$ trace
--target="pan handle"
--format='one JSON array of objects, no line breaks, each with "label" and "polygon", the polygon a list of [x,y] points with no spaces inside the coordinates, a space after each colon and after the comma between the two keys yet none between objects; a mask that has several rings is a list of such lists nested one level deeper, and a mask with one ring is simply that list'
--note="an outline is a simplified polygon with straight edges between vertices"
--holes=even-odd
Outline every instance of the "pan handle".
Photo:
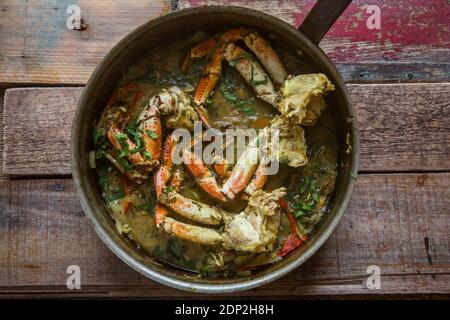
[{"label": "pan handle", "polygon": [[313,42],[318,45],[324,36],[347,7],[353,0],[318,0],[303,22],[298,29]]}]

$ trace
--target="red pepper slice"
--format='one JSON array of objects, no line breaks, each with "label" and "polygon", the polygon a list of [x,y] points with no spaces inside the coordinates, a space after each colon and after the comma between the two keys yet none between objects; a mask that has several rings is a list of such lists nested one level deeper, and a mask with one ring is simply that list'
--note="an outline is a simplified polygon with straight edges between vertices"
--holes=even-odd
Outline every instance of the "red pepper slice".
[{"label": "red pepper slice", "polygon": [[283,246],[277,254],[280,257],[282,257],[286,255],[293,250],[301,245],[303,242],[296,234],[292,233],[291,233],[286,240],[283,245]]},{"label": "red pepper slice", "polygon": [[290,212],[289,207],[287,201],[283,198],[282,197],[279,201],[280,206],[283,208],[287,215],[290,223],[291,231],[292,234],[297,234],[297,230],[296,223],[297,225],[296,219],[292,213]]},{"label": "red pepper slice", "polygon": [[132,202],[130,201],[129,196],[131,193],[131,187],[126,178],[124,176],[123,181],[123,185],[125,193],[124,206],[124,214],[127,215],[128,211],[131,206]]}]

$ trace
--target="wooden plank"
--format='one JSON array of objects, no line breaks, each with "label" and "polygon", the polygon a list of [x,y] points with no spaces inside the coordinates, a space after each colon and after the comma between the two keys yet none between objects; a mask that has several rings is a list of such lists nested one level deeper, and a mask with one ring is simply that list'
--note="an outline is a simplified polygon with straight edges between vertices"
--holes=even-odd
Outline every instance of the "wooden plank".
[{"label": "wooden plank", "polygon": [[[425,2],[417,0],[407,0],[399,2],[383,0],[354,0],[332,28],[321,43],[321,47],[337,65],[341,73],[346,81],[418,81],[423,80],[430,81],[448,81],[450,77],[450,45],[448,17],[450,10],[447,0],[434,0]],[[178,8],[185,8],[206,5],[234,5],[246,7],[262,11],[274,15],[283,20],[298,27],[317,0],[267,1],[243,0],[180,0]],[[366,12],[369,5],[377,5],[381,11],[381,28],[370,30],[367,26],[367,20],[371,14]],[[377,66],[374,70],[373,65]]]},{"label": "wooden plank", "polygon": [[[168,12],[170,8],[168,0],[97,1],[65,0],[49,4],[43,0],[28,2],[10,0],[0,4],[0,83],[51,83],[84,84],[89,77],[94,67],[115,43],[133,29],[147,20]],[[321,45],[335,63],[347,81],[424,81],[450,81],[450,76],[449,29],[447,20],[449,8],[445,0],[436,0],[424,2],[417,0],[404,1],[400,4],[384,0],[355,0],[324,40]],[[231,4],[258,9],[275,15],[293,24],[298,26],[314,3],[314,0],[274,1],[236,0],[180,0],[180,8],[209,4]],[[68,5],[78,4],[81,10],[81,16],[89,26],[83,31],[67,30],[66,21],[69,16],[66,12]],[[367,30],[366,20],[369,15],[366,11],[366,5],[378,5],[382,11],[382,28],[378,30]],[[382,63],[383,67],[373,69],[373,65]]]},{"label": "wooden plank", "polygon": [[[106,53],[122,38],[133,29],[151,19],[166,13],[170,11],[170,0],[107,0],[97,1],[75,0],[48,1],[40,0],[31,1],[7,0],[0,3],[0,83],[64,83],[85,84],[95,67]],[[66,21],[70,15],[67,10],[70,5],[79,5],[81,16],[88,28],[84,30],[71,30],[66,27]]]},{"label": "wooden plank", "polygon": [[[277,296],[410,294],[430,293],[445,294],[450,293],[450,211],[450,173],[431,173],[427,174],[368,174],[359,176],[351,203],[337,229],[323,247],[303,266],[274,283],[239,294],[239,296]],[[76,198],[71,179],[10,180],[0,179],[0,256],[0,296],[41,294],[49,296],[97,296],[202,297],[191,293],[184,293],[158,284],[145,278],[125,265],[102,244],[83,214]],[[75,264],[81,267],[82,287],[80,291],[66,290],[66,267]],[[369,265],[378,265],[381,269],[381,290],[369,290],[366,286],[367,277],[366,270]]]},{"label": "wooden plank", "polygon": [[70,174],[70,132],[75,110],[82,88],[18,88],[16,89],[7,89],[5,95],[5,101],[3,125],[4,134],[3,138],[4,144],[3,155],[3,174]]},{"label": "wooden plank", "polygon": [[[440,84],[404,84],[348,85],[356,107],[361,131],[361,171],[375,171],[450,170],[450,108],[449,104],[450,82]],[[17,88],[7,90],[5,98],[4,127],[3,173],[10,175],[41,175],[70,174],[70,129],[76,103],[82,88]]]}]

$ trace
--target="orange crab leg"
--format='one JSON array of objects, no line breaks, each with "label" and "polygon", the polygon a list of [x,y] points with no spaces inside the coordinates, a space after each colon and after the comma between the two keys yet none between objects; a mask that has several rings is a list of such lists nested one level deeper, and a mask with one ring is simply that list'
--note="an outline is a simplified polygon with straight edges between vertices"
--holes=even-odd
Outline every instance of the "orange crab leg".
[{"label": "orange crab leg", "polygon": [[173,164],[172,157],[172,153],[175,147],[178,140],[177,136],[173,134],[166,138],[164,146],[162,153],[161,161],[161,165],[156,172],[154,176],[154,181],[156,193],[158,197],[166,186],[166,185],[170,178],[172,173]]},{"label": "orange crab leg", "polygon": [[270,160],[269,160],[265,158],[260,161],[252,179],[249,183],[245,188],[244,190],[245,194],[244,198],[252,194],[256,191],[262,189],[267,181],[268,177],[268,167],[270,164]]},{"label": "orange crab leg", "polygon": [[[158,202],[156,205],[155,210],[155,221],[157,228],[161,227],[161,226],[169,212],[168,208],[162,204]],[[170,185],[177,192],[180,188],[181,184],[183,180],[183,175],[181,171],[177,170],[173,173]]]},{"label": "orange crab leg", "polygon": [[229,30],[222,34],[218,37],[213,37],[206,40],[198,44],[191,49],[183,61],[181,71],[184,72],[191,66],[193,60],[199,59],[207,56],[211,54],[219,42],[221,43],[234,42],[242,38],[242,36],[245,30],[244,28],[238,28]]},{"label": "orange crab leg", "polygon": [[163,227],[166,232],[170,234],[174,235],[179,238],[190,241],[196,243],[206,245],[217,245],[221,244],[224,240],[222,234],[217,231],[213,229],[207,228],[191,225],[185,223],[179,222],[167,216],[164,220]]},{"label": "orange crab leg", "polygon": [[287,73],[284,66],[278,56],[273,49],[264,38],[253,32],[249,32],[247,36],[245,36],[244,41],[248,48],[253,52],[269,74],[271,78],[275,83],[280,85],[284,83],[284,82],[287,77]]},{"label": "orange crab leg", "polygon": [[275,106],[276,106],[276,94],[273,83],[268,75],[256,59],[255,59],[244,50],[238,46],[232,43],[227,44],[223,53],[224,56],[229,62],[234,64],[234,66],[248,83],[253,87],[259,98]]},{"label": "orange crab leg", "polygon": [[222,65],[224,45],[222,45],[215,50],[211,61],[205,69],[205,74],[200,81],[197,87],[196,91],[194,95],[194,101],[196,105],[203,105],[213,89],[214,89],[220,77],[222,70]]},{"label": "orange crab leg", "polygon": [[258,142],[258,138],[254,138],[247,146],[239,158],[231,173],[230,177],[226,180],[222,188],[222,192],[228,196],[228,198],[232,199],[247,186],[255,171],[258,165],[258,161],[260,157],[260,153],[257,146]]},{"label": "orange crab leg", "polygon": [[160,196],[160,202],[173,210],[180,215],[193,221],[205,224],[212,225],[218,225],[220,224],[225,213],[221,210],[215,207],[187,198],[183,196],[177,192],[173,191],[169,191],[167,192],[163,192]]},{"label": "orange crab leg", "polygon": [[223,151],[235,140],[231,139],[227,139],[222,146],[221,151],[222,155],[215,154],[214,157],[214,162],[213,167],[216,174],[223,180],[228,179],[231,174],[231,166],[223,156]]},{"label": "orange crab leg", "polygon": [[193,60],[202,58],[210,54],[214,48],[217,42],[218,41],[214,38],[210,38],[210,39],[200,43],[191,49],[186,57],[183,62],[181,67],[181,71],[184,72],[189,68]]},{"label": "orange crab leg", "polygon": [[[172,175],[173,164],[172,157],[172,153],[175,147],[178,140],[177,136],[173,134],[166,138],[161,158],[162,164],[155,173],[154,178],[155,191],[158,199],[163,191]],[[168,213],[168,209],[159,203],[155,207],[155,217],[156,225],[160,226],[164,219],[164,218]],[[171,183],[174,188],[178,189],[181,183],[182,177],[173,173],[174,176]]]},{"label": "orange crab leg", "polygon": [[183,152],[183,160],[188,169],[195,178],[196,181],[203,190],[216,199],[223,201],[227,201],[227,199],[221,191],[216,179],[210,170],[194,153],[186,149]]},{"label": "orange crab leg", "polygon": [[145,150],[149,153],[148,155],[151,161],[158,165],[162,147],[162,141],[161,137],[162,133],[162,128],[161,124],[160,115],[157,107],[153,106],[148,109],[149,110],[144,110],[139,117],[138,121],[141,122],[139,126],[142,131],[142,135],[144,142]]}]

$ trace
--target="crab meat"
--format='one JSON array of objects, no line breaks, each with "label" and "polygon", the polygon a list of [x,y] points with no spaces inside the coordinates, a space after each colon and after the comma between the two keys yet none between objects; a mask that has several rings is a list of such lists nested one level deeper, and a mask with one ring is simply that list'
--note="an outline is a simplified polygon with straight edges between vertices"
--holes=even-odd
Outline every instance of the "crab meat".
[{"label": "crab meat", "polygon": [[272,149],[273,155],[280,163],[284,163],[291,167],[299,167],[304,165],[308,162],[307,153],[307,148],[304,135],[304,131],[301,125],[292,122],[290,118],[286,118],[282,116],[276,116],[271,122],[271,129],[278,129],[279,139],[278,146]]}]

